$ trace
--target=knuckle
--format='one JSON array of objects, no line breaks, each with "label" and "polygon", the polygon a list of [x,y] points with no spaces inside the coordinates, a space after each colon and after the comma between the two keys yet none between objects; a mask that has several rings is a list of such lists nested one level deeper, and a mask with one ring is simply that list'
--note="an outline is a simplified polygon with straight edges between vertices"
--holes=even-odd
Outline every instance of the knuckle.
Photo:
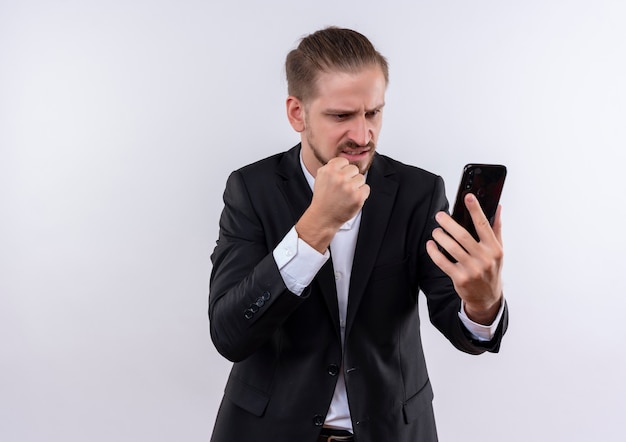
[{"label": "knuckle", "polygon": [[438,239],[440,237],[442,230],[439,226],[432,231],[432,236],[434,239]]},{"label": "knuckle", "polygon": [[470,278],[468,274],[463,274],[458,276],[456,282],[458,286],[463,287],[467,287],[469,284],[471,279]]},{"label": "knuckle", "polygon": [[489,222],[485,216],[481,216],[477,223],[479,227],[483,228],[489,226]]},{"label": "knuckle", "polygon": [[349,163],[347,159],[340,157],[336,157],[331,160],[331,161],[334,160],[334,162],[337,166],[339,168],[345,168]]},{"label": "knuckle", "polygon": [[471,240],[474,241],[474,238],[466,229],[458,234],[458,240],[461,242],[465,243]]},{"label": "knuckle", "polygon": [[471,281],[475,281],[479,280],[484,279],[485,273],[485,272],[482,268],[478,267],[473,267],[468,273],[468,280]]},{"label": "knuckle", "polygon": [[500,246],[494,249],[493,255],[496,261],[502,261],[504,257],[504,252],[502,247]]}]

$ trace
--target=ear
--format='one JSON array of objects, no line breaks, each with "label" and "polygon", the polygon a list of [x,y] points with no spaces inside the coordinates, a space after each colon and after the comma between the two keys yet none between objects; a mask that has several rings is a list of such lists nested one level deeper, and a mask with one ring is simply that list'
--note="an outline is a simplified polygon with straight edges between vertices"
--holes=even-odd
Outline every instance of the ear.
[{"label": "ear", "polygon": [[300,133],[304,131],[305,127],[304,105],[301,100],[293,96],[288,96],[286,102],[286,106],[287,116],[290,124],[295,131]]}]

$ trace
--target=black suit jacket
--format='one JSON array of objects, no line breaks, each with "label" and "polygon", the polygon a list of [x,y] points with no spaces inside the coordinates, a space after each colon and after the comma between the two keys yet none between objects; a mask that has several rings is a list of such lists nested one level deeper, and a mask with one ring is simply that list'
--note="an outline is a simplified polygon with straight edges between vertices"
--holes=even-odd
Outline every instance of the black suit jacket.
[{"label": "black suit jacket", "polygon": [[271,252],[309,206],[312,193],[301,170],[298,147],[245,167],[231,174],[226,185],[219,237],[213,254],[209,308],[211,337],[218,351],[234,363],[216,421],[212,442],[316,442],[332,397],[339,369],[344,371],[355,437],[358,442],[420,442],[437,440],[432,407],[433,395],[423,355],[417,301],[420,288],[426,295],[431,322],[460,350],[474,354],[497,350],[508,321],[506,311],[494,341],[482,344],[471,339],[459,319],[460,300],[449,278],[437,268],[426,253],[425,244],[435,226],[434,213],[448,208],[442,178],[376,153],[367,178],[371,193],[363,208],[350,285],[344,350],[341,345],[336,291],[331,258],[300,297],[286,289]]}]

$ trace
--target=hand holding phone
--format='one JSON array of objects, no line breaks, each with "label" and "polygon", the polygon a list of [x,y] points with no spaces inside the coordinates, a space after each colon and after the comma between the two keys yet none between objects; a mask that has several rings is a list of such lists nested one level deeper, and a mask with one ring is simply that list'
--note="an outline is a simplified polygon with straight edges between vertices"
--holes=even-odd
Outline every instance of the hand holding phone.
[{"label": "hand holding phone", "polygon": [[[501,273],[503,254],[500,223],[495,221],[506,174],[506,168],[501,165],[479,164],[467,164],[464,169],[451,217],[440,212],[435,215],[436,220],[441,225],[433,230],[433,240],[426,243],[427,252],[437,266],[450,277],[459,296],[465,302],[465,311],[470,319],[485,325],[492,324],[502,303],[502,286]],[[467,203],[476,219],[484,223],[480,210],[484,213],[486,219],[494,229],[491,233],[486,225],[479,226],[482,237],[478,235],[465,201],[468,192],[476,197]],[[477,242],[482,240],[482,244],[473,243],[464,233],[464,228]],[[452,254],[461,262],[460,266]]]}]

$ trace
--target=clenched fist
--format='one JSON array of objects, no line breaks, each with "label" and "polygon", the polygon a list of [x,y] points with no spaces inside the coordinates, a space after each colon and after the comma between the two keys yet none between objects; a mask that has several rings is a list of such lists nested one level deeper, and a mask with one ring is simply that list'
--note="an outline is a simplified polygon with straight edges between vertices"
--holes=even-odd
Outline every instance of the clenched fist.
[{"label": "clenched fist", "polygon": [[301,238],[315,249],[323,253],[327,248],[335,234],[343,224],[355,216],[362,207],[370,192],[370,188],[365,182],[365,176],[359,172],[358,167],[349,163],[347,159],[341,157],[331,158],[329,162],[318,169],[315,181],[313,198],[311,204],[296,225],[296,230]]}]

